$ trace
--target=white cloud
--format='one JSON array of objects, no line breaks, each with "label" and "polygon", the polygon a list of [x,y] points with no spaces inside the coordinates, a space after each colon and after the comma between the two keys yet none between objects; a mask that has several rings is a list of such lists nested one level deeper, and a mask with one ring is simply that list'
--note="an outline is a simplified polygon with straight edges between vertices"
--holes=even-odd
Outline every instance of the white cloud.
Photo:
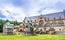
[{"label": "white cloud", "polygon": [[[63,11],[55,8],[54,9],[55,4],[60,1],[62,0],[29,0],[30,2],[30,6],[28,10],[28,12],[26,9],[27,13],[26,11],[28,17],[29,16],[34,16],[39,15],[41,14],[37,12],[40,11],[40,9],[43,15],[46,14],[57,12]],[[43,10],[41,10],[42,8]],[[45,8],[46,9],[44,9],[44,8]]]},{"label": "white cloud", "polygon": [[[38,8],[38,10],[44,9],[41,11],[42,13],[43,14],[47,14],[52,13],[59,12],[63,11],[63,9],[60,4],[56,5],[58,2],[64,3],[65,5],[65,0],[36,0],[36,2],[35,2],[37,6],[36,8]],[[56,6],[57,6],[60,5],[57,9]],[[61,9],[62,10],[59,9],[60,7]],[[47,8],[45,9],[43,8]],[[33,3],[32,2],[32,4],[33,4]],[[64,5],[63,4],[63,6],[64,6]],[[65,8],[64,7],[64,9],[65,9]]]},{"label": "white cloud", "polygon": [[15,6],[8,4],[10,5],[7,5],[4,7],[0,9],[4,16],[6,16],[6,19],[15,20],[22,21],[25,16],[25,15],[24,11],[22,7],[13,7]]},{"label": "white cloud", "polygon": [[[0,9],[2,12],[5,17],[6,15],[6,19],[15,20],[22,21],[25,16],[33,16],[40,15],[41,13],[38,13],[39,10],[43,9],[42,12],[41,10],[42,14],[47,14],[56,12],[63,11],[55,8],[54,8],[56,4],[56,3],[60,1],[64,3],[65,1],[63,0],[64,1],[60,0],[27,0],[29,1],[29,5],[26,5],[26,9],[25,7],[24,9],[25,6],[21,7],[23,6],[14,6],[13,3],[9,3],[9,4],[5,2],[6,3],[1,6],[3,7],[0,7]],[[47,9],[44,9],[45,7]],[[24,4],[23,3],[23,5],[24,5]]]},{"label": "white cloud", "polygon": [[46,10],[42,10],[42,13],[43,15],[46,14],[54,13],[63,11],[63,10],[51,9],[44,9]]}]

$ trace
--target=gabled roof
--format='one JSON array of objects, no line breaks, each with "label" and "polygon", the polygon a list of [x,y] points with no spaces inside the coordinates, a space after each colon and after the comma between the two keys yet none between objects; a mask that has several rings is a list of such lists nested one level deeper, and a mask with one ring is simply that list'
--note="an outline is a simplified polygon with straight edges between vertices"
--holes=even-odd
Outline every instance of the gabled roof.
[{"label": "gabled roof", "polygon": [[[49,17],[49,20],[54,20],[55,17],[55,19],[59,19],[60,16],[62,18],[60,19],[65,19],[65,12],[58,12],[54,13],[43,15],[47,20]],[[36,16],[30,17],[26,17],[23,21],[23,22],[27,23],[28,20],[32,20],[32,22],[36,22],[34,21],[37,20],[40,15]]]},{"label": "gabled roof", "polygon": [[45,15],[43,16],[46,17],[47,20],[49,17],[49,20],[54,20],[54,18],[59,19],[61,16],[61,19],[65,19],[65,15],[64,17],[65,13],[63,12],[56,12],[58,13],[53,13]]}]

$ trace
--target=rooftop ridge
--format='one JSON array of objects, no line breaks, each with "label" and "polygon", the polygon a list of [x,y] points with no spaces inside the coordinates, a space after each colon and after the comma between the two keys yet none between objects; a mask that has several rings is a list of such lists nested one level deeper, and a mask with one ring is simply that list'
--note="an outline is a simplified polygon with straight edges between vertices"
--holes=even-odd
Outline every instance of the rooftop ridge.
[{"label": "rooftop ridge", "polygon": [[[42,13],[43,16],[48,15],[50,15],[62,13],[65,14],[62,12],[57,12],[53,13],[45,14],[43,15]],[[37,15],[35,16],[26,17],[24,18],[28,18],[37,17],[41,15]]]}]

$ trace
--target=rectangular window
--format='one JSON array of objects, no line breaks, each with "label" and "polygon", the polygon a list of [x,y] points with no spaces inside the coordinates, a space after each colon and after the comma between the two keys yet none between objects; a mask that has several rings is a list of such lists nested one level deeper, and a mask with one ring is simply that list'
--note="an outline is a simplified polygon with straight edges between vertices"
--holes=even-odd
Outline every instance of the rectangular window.
[{"label": "rectangular window", "polygon": [[59,26],[64,26],[64,22],[59,22],[59,24],[58,22]]},{"label": "rectangular window", "polygon": [[46,27],[50,27],[50,24],[46,24]]},{"label": "rectangular window", "polygon": [[43,27],[43,24],[39,24],[40,27]]}]

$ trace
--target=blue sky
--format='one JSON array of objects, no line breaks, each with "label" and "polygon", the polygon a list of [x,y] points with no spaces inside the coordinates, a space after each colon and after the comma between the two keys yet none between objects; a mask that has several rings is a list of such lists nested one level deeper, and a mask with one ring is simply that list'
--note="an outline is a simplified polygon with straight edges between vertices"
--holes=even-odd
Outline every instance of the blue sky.
[{"label": "blue sky", "polygon": [[[4,19],[15,20],[21,21],[26,17],[34,16],[44,14],[42,15],[46,14],[50,14],[51,13],[63,11],[65,8],[65,0],[0,0],[0,19]],[[40,13],[38,12],[41,11]]]}]

